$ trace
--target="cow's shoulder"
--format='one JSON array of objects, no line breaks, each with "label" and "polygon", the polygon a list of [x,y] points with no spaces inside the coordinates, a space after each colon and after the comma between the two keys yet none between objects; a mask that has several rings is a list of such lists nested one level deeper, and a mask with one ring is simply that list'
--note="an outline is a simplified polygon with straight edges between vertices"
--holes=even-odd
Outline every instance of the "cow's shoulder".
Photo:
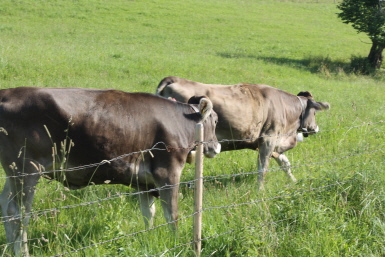
[{"label": "cow's shoulder", "polygon": [[10,114],[27,113],[40,111],[43,109],[52,107],[54,102],[51,96],[45,92],[43,92],[41,88],[33,87],[20,87],[16,88],[4,89],[0,91],[0,110],[3,115]]}]

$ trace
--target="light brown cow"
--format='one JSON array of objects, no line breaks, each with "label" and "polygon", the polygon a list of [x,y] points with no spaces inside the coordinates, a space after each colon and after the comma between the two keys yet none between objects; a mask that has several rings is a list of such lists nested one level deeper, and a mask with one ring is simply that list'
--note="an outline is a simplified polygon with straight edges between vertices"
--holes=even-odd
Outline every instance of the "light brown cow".
[{"label": "light brown cow", "polygon": [[[177,211],[178,185],[183,167],[189,151],[195,141],[195,124],[204,121],[204,140],[211,142],[204,145],[204,151],[207,157],[213,157],[221,150],[214,133],[217,117],[208,98],[200,98],[198,107],[165,99],[154,95],[142,93],[128,93],[116,90],[98,90],[74,88],[18,88],[0,90],[0,126],[2,130],[0,134],[0,161],[7,175],[6,182],[0,197],[0,201],[7,240],[12,245],[16,255],[28,256],[27,231],[35,188],[41,175],[40,171],[46,171],[45,177],[58,180],[71,189],[77,189],[93,184],[105,184],[105,180],[112,184],[130,185],[142,192],[139,196],[141,210],[147,227],[151,225],[155,212],[154,197],[160,197],[166,221],[171,222],[177,220]],[[52,156],[52,147],[63,145],[71,140],[75,144],[71,149],[69,156]],[[51,170],[61,170],[57,164],[63,161],[65,157],[67,166],[80,168],[56,172]],[[96,168],[89,164],[100,163]],[[151,152],[142,150],[153,148]]]},{"label": "light brown cow", "polygon": [[330,108],[330,104],[314,101],[312,95],[306,91],[300,92],[297,96],[266,85],[254,84],[222,85],[204,84],[177,77],[166,77],[158,85],[156,94],[165,97],[171,97],[182,102],[187,102],[190,97],[196,95],[207,95],[212,101],[219,120],[216,129],[217,138],[222,141],[222,151],[245,149],[259,149],[258,168],[258,180],[259,188],[263,189],[263,181],[269,162],[270,157],[273,157],[291,180],[296,181],[290,170],[290,163],[284,152],[296,146],[297,142],[297,131],[304,132],[304,136],[318,132],[319,128],[316,124],[315,117],[316,111],[326,110]]}]

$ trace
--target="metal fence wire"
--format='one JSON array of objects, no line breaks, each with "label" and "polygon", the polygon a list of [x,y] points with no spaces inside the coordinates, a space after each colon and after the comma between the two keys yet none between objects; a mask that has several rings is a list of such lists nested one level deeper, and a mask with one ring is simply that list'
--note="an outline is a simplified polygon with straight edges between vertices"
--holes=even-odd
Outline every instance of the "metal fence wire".
[{"label": "metal fence wire", "polygon": [[[220,179],[257,174],[258,172],[254,172],[245,172],[241,173],[199,177],[192,180],[184,181],[174,185],[168,185],[154,189],[129,193],[118,193],[110,195],[108,197],[96,199],[91,201],[46,209],[36,210],[16,216],[4,216],[0,218],[0,223],[8,222],[26,217],[35,217],[51,213],[69,209],[89,206],[122,197],[130,197],[154,191],[159,191],[183,185],[194,185],[198,179],[207,182]],[[257,200],[238,203],[206,207],[171,222],[164,223],[151,228],[138,231],[91,244],[71,251],[52,256],[61,256],[70,255],[77,252],[121,239],[145,233],[168,225],[172,223],[188,219],[193,217],[198,213],[206,213],[218,209],[228,209],[264,202],[285,198],[297,194],[304,194],[342,185],[350,181],[351,179],[343,181],[331,182],[330,184],[314,188],[296,191],[288,194],[282,194],[267,198],[262,198]],[[311,166],[334,162],[363,155],[370,155],[378,153],[384,153],[385,149],[385,143],[374,146],[361,147],[359,152],[352,152],[351,149],[341,153],[321,156],[312,162],[308,162],[289,166],[292,168]],[[43,176],[46,174],[58,172],[71,172],[87,168],[98,167],[126,157],[131,155],[150,152],[155,150],[162,151],[178,150],[180,147],[167,145],[163,142],[158,142],[152,147],[148,149],[125,154],[109,160],[103,160],[97,163],[65,169],[46,171],[42,171],[31,174],[21,174],[13,177],[23,177],[33,175],[38,175]],[[233,229],[217,234],[180,244],[161,252],[149,256],[159,256],[171,251],[188,246],[193,245],[201,241],[207,241],[236,231],[240,231],[252,227],[245,227],[243,228]],[[383,126],[384,120],[373,122],[365,122],[359,125],[343,127],[335,129],[322,130],[318,133],[327,132],[336,132],[342,130],[348,131],[354,129],[371,126]],[[253,228],[257,228],[290,220],[288,219],[283,219],[253,226]],[[198,141],[191,143],[189,149],[193,148],[197,145],[202,145],[212,142]],[[42,236],[41,238],[34,238],[28,239],[29,242],[46,239]],[[225,139],[217,142],[221,143],[241,140]],[[280,168],[268,169],[269,172],[280,170]],[[9,247],[9,244],[2,244],[0,247],[5,248]],[[5,179],[8,177],[0,177],[0,179]],[[251,141],[247,139],[243,141]]]}]

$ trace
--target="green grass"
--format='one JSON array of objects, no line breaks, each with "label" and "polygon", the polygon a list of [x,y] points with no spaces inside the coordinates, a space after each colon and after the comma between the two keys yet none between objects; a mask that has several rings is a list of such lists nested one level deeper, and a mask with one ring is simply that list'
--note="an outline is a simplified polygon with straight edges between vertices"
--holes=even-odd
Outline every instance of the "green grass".
[{"label": "green grass", "polygon": [[[248,0],[130,1],[81,0],[73,1],[3,0],[0,7],[0,88],[21,86],[113,88],[129,91],[154,93],[157,85],[163,77],[172,75],[206,83],[235,84],[241,82],[269,84],[295,94],[303,90],[311,91],[317,100],[330,102],[331,111],[317,114],[317,120],[322,132],[309,138],[287,153],[299,183],[290,184],[275,163],[271,163],[271,170],[267,176],[265,193],[256,191],[256,174],[242,174],[256,171],[257,152],[247,150],[221,153],[216,159],[205,160],[205,176],[223,176],[205,181],[203,225],[203,237],[211,237],[203,242],[202,256],[381,256],[385,253],[384,186],[384,123],[364,124],[384,120],[384,72],[380,71],[372,76],[364,76],[353,73],[349,65],[352,57],[368,55],[369,50],[368,39],[337,19],[337,8],[333,0],[305,1]],[[145,229],[135,196],[123,196],[115,199],[86,206],[46,213],[32,219],[29,235],[31,254],[35,256],[48,256],[76,250],[100,242],[104,243],[74,252],[70,256],[145,256],[159,253],[192,240],[192,217],[180,220],[178,235],[174,235],[164,226],[145,233],[131,234]],[[67,191],[60,185],[42,180],[38,187],[33,210],[49,209],[97,200],[121,192],[135,192],[121,186],[96,186],[77,191]],[[179,202],[180,217],[189,216],[193,211],[193,190],[183,185],[180,190],[183,195]],[[191,243],[168,252],[163,256],[194,256]],[[193,165],[186,165],[182,181],[192,180],[194,175]],[[156,226],[164,223],[161,207],[157,202]],[[0,230],[0,245],[4,249],[5,239],[4,230]],[[210,207],[230,206],[221,210]],[[110,240],[125,235],[122,239]]]}]

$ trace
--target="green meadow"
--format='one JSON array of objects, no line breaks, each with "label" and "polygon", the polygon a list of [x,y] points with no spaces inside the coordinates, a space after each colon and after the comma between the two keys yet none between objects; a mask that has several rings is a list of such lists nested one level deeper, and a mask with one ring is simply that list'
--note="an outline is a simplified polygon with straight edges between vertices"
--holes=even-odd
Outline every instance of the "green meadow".
[{"label": "green meadow", "polygon": [[[191,0],[181,1],[159,0],[70,0],[2,0],[0,4],[0,88],[27,86],[44,87],[58,87],[111,88],[134,92],[154,92],[161,79],[171,75],[211,84],[236,84],[241,82],[267,84],[295,94],[301,91],[310,91],[316,100],[331,103],[331,110],[317,114],[317,121],[321,131],[316,135],[310,136],[287,154],[298,182],[291,184],[273,160],[270,165],[264,192],[257,192],[257,151],[245,150],[221,153],[215,159],[205,159],[205,167],[202,256],[385,256],[385,137],[384,133],[385,101],[385,73],[381,70],[369,76],[358,73],[350,64],[352,59],[364,57],[370,52],[370,41],[365,34],[359,34],[349,25],[343,24],[336,16],[338,0]],[[180,186],[179,212],[179,229],[177,234],[162,226],[165,222],[159,201],[154,229],[145,231],[134,189],[118,186],[92,186],[78,191],[68,191],[60,184],[42,179],[38,186],[33,209],[43,214],[32,217],[29,232],[30,255],[36,256],[195,256],[192,241],[193,190],[185,183]],[[0,255],[11,256],[5,238],[5,230],[0,228]],[[183,183],[194,178],[194,166],[187,163],[182,176]],[[1,170],[0,185],[5,181],[5,173]]]}]

